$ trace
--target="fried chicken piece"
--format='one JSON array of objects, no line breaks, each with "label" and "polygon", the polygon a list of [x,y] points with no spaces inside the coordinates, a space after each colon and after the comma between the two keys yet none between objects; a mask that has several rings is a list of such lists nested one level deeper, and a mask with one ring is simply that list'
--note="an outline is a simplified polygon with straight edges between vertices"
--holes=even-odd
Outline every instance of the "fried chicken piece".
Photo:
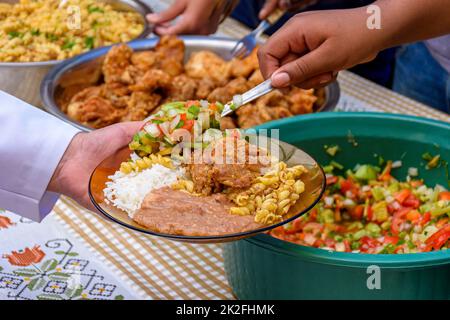
[{"label": "fried chicken piece", "polygon": [[223,87],[215,88],[207,98],[208,101],[213,102],[220,101],[218,102],[226,103],[232,100],[234,95],[242,94],[247,91],[250,87],[246,79],[242,77],[231,80],[231,81]]},{"label": "fried chicken piece", "polygon": [[123,116],[122,121],[139,121],[145,119],[159,104],[161,100],[161,96],[157,94],[150,93],[141,91],[136,91],[132,93],[130,98],[128,102],[127,114]]},{"label": "fried chicken piece", "polygon": [[236,128],[236,124],[234,122],[233,118],[229,117],[223,117],[222,119],[221,117],[220,126],[221,130],[232,129]]},{"label": "fried chicken piece", "polygon": [[278,107],[273,107],[267,108],[267,111],[271,117],[272,120],[275,120],[284,118],[288,117],[293,116],[293,115],[288,108],[280,106]]},{"label": "fried chicken piece", "polygon": [[213,193],[217,193],[222,191],[220,184],[214,179],[215,171],[213,165],[207,164],[190,164],[186,167],[189,173],[194,184],[194,192],[205,195],[210,195]]},{"label": "fried chicken piece", "polygon": [[290,107],[290,111],[294,114],[304,114],[313,112],[314,104],[317,100],[317,98],[314,94],[314,89],[306,90],[299,88],[293,87],[289,94],[289,99],[291,104]]},{"label": "fried chicken piece", "polygon": [[159,41],[155,48],[155,52],[161,57],[166,59],[170,58],[183,64],[185,52],[185,46],[183,41],[175,36],[162,36]]},{"label": "fried chicken piece", "polygon": [[236,110],[237,117],[237,122],[239,127],[244,129],[252,127],[272,120],[272,118],[270,114],[265,106],[259,107],[254,104],[249,104],[242,106]]},{"label": "fried chicken piece", "polygon": [[256,103],[257,107],[280,107],[289,108],[289,102],[286,96],[283,94],[278,90],[273,90],[273,91],[257,99]]},{"label": "fried chicken piece", "polygon": [[211,157],[203,160],[206,163],[194,163],[187,166],[188,171],[194,184],[194,192],[205,195],[209,195],[214,192],[220,192],[224,186],[238,189],[250,187],[255,178],[261,174],[261,169],[270,164],[270,159],[264,154],[260,153],[260,151],[255,145],[251,145],[243,139],[238,139],[231,137],[227,137],[214,142],[212,146]]},{"label": "fried chicken piece", "polygon": [[163,57],[161,61],[158,64],[158,68],[170,75],[170,76],[174,77],[180,75],[184,72],[184,67],[183,63],[173,58],[167,58]]},{"label": "fried chicken piece", "polygon": [[129,97],[130,93],[131,95],[131,90],[130,90],[128,85],[118,82],[112,82],[104,85],[104,97],[108,99],[113,105],[114,107],[119,108],[126,108],[128,103]]},{"label": "fried chicken piece", "polygon": [[231,76],[234,77],[244,77],[246,78],[259,68],[259,64],[257,56],[257,48],[255,48],[250,55],[246,57],[243,59],[239,59],[235,58],[230,61],[230,68]]},{"label": "fried chicken piece", "polygon": [[188,76],[198,79],[209,78],[213,81],[218,85],[222,85],[226,83],[230,76],[230,64],[214,53],[209,51],[199,51],[192,54],[185,66],[186,72]]},{"label": "fried chicken piece", "polygon": [[170,90],[172,78],[168,74],[161,70],[155,69],[149,69],[139,80],[139,82],[129,87],[133,91],[154,91],[158,89],[165,89]]},{"label": "fried chicken piece", "polygon": [[68,107],[68,115],[72,118],[88,126],[95,128],[101,128],[110,125],[119,121],[122,116],[123,112],[113,107],[109,100],[99,97],[93,97],[83,102],[72,102]]},{"label": "fried chicken piece", "polygon": [[121,44],[112,47],[107,54],[102,68],[103,73],[104,77],[106,83],[112,82],[116,82],[120,81],[123,74],[131,62],[131,57],[133,52],[131,48],[125,44]]},{"label": "fried chicken piece", "polygon": [[147,51],[134,52],[131,57],[131,63],[137,68],[145,72],[156,65],[159,58],[160,58],[159,54],[154,51],[147,50]]},{"label": "fried chicken piece", "polygon": [[174,77],[172,81],[171,86],[169,90],[169,94],[168,99],[172,101],[180,101],[193,100],[196,98],[197,86],[197,82],[195,79],[191,78],[184,74]]},{"label": "fried chicken piece", "polygon": [[197,98],[200,99],[206,99],[211,92],[216,88],[216,85],[213,80],[207,77],[208,78],[203,78],[198,81],[198,87],[196,93]]},{"label": "fried chicken piece", "polygon": [[86,88],[82,90],[73,96],[71,100],[71,103],[76,102],[83,102],[91,98],[96,97],[103,97],[104,93],[104,85],[99,85],[101,86],[94,86]]}]

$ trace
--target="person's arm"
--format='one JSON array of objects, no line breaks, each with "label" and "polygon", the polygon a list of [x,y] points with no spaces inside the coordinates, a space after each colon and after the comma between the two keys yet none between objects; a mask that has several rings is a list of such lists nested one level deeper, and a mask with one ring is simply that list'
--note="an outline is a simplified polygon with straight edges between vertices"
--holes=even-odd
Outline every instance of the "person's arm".
[{"label": "person's arm", "polygon": [[374,59],[379,51],[393,46],[443,35],[450,32],[450,0],[380,0],[373,3],[380,8],[381,16],[381,29],[370,29],[367,24],[370,15],[367,11],[367,7],[344,10],[316,11],[303,13],[295,16],[271,37],[258,52],[261,70],[265,78],[272,77],[272,84],[276,87],[283,87],[294,84],[304,88],[319,87],[325,85],[334,79],[337,72]]},{"label": "person's arm", "polygon": [[1,134],[0,143],[0,207],[22,215],[35,221],[41,221],[50,211],[58,198],[58,194],[47,191],[47,187],[58,164],[71,140],[80,131],[72,126],[63,122],[39,109],[35,108],[16,98],[0,91],[0,130]]},{"label": "person's arm", "polygon": [[21,215],[35,221],[41,221],[51,210],[60,193],[71,197],[85,207],[94,211],[93,206],[89,199],[88,192],[89,177],[95,168],[101,161],[129,143],[142,124],[141,122],[132,122],[118,124],[89,133],[82,133],[72,126],[0,90],[0,207]]},{"label": "person's arm", "polygon": [[[238,0],[177,0],[166,10],[158,13],[154,13],[147,15],[147,20],[154,25],[154,32],[159,35],[192,34],[200,34],[207,35],[215,32],[225,16],[229,14],[233,8],[237,5]],[[179,17],[179,20],[174,20]]]}]

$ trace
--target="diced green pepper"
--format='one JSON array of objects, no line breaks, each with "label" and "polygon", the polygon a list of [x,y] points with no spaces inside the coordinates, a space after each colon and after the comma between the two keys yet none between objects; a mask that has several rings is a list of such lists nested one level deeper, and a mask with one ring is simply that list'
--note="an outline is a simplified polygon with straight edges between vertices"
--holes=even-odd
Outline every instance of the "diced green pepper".
[{"label": "diced green pepper", "polygon": [[353,237],[355,240],[359,240],[363,237],[368,235],[366,230],[362,229],[363,230],[360,230],[355,233],[354,233]]},{"label": "diced green pepper", "polygon": [[340,147],[337,145],[333,145],[335,146],[329,146],[331,147],[326,146],[325,149],[326,153],[333,157],[340,151]]},{"label": "diced green pepper", "polygon": [[371,191],[372,195],[375,201],[379,201],[384,199],[384,193],[382,188],[380,187],[375,187],[371,189]]},{"label": "diced green pepper", "polygon": [[341,164],[335,161],[332,161],[331,160],[330,165],[339,170],[343,170],[344,168],[345,167]]},{"label": "diced green pepper", "polygon": [[377,178],[377,173],[375,169],[370,165],[361,165],[355,173],[355,177],[360,180],[373,180]]}]

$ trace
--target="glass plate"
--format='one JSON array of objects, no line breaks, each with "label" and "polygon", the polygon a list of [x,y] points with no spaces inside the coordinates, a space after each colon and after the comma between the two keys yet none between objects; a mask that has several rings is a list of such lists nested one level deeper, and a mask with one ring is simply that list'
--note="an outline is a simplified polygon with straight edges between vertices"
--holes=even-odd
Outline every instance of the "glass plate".
[{"label": "glass plate", "polygon": [[293,205],[283,221],[272,225],[268,225],[257,229],[237,233],[213,236],[189,236],[161,233],[150,230],[136,223],[123,211],[108,204],[104,200],[104,195],[103,190],[109,180],[109,176],[114,174],[119,168],[122,162],[128,160],[131,152],[127,147],[122,149],[113,155],[102,161],[93,172],[89,184],[89,194],[92,201],[96,208],[109,219],[123,226],[133,230],[147,234],[166,238],[179,241],[195,243],[215,243],[233,241],[252,236],[272,229],[282,225],[308,212],[320,199],[325,189],[326,181],[324,172],[318,164],[312,157],[302,150],[291,145],[274,139],[269,138],[271,145],[274,146],[279,153],[279,160],[285,162],[290,167],[297,165],[304,165],[309,171],[302,175],[302,180],[305,184],[305,190],[295,204]]}]

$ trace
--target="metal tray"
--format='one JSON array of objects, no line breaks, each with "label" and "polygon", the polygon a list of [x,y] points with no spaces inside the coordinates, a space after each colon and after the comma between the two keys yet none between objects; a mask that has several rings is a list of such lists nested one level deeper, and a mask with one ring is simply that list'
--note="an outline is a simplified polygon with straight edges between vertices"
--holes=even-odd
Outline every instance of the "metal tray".
[{"label": "metal tray", "polygon": [[[4,91],[21,99],[35,106],[41,107],[42,105],[39,92],[42,80],[49,71],[55,66],[68,60],[51,60],[53,61],[33,62],[26,63],[16,62],[0,62],[0,90]],[[153,11],[147,5],[140,1],[124,0],[100,0],[110,4],[115,8],[119,10],[132,11],[136,11],[141,15],[145,28],[139,38],[144,38],[150,35],[152,31],[150,25],[146,22],[145,15]],[[0,0],[0,3],[14,3],[19,2],[16,0]]]},{"label": "metal tray", "polygon": [[[104,47],[89,52],[61,63],[52,69],[46,76],[41,86],[41,97],[46,110],[61,119],[84,131],[94,130],[77,122],[71,119],[61,110],[57,102],[59,96],[65,87],[76,85],[89,84],[94,85],[99,79],[99,72],[105,54],[109,51],[110,47]],[[203,50],[210,50],[225,58],[230,51],[235,45],[237,40],[226,38],[207,36],[181,36],[186,46],[186,58],[188,58],[192,52]],[[318,92],[319,102],[316,111],[329,111],[333,110],[339,99],[340,93],[339,84],[336,81]],[[158,38],[136,40],[129,43],[130,47],[137,51],[147,50],[153,48],[158,42]]]}]

